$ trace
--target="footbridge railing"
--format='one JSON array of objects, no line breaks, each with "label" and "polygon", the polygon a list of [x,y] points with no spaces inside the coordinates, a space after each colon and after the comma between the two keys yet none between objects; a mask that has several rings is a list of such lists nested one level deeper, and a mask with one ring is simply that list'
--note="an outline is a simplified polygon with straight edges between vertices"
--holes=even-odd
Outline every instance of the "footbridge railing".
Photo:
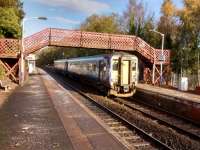
[{"label": "footbridge railing", "polygon": [[[107,49],[131,52],[135,51],[141,55],[150,62],[153,63],[159,63],[160,53],[161,55],[161,50],[157,50],[152,47],[139,37],[135,36],[126,35],[112,34],[103,33],[89,32],[74,30],[48,28],[43,30],[24,39],[25,50],[25,54],[27,55],[35,52],[46,46],[56,46],[75,47],[88,48],[103,49]],[[14,56],[18,56],[21,42],[18,40],[4,39],[0,39],[0,57],[4,56],[5,58],[7,55]],[[168,64],[170,61],[170,51],[168,50],[164,50],[165,59],[164,64]]]}]

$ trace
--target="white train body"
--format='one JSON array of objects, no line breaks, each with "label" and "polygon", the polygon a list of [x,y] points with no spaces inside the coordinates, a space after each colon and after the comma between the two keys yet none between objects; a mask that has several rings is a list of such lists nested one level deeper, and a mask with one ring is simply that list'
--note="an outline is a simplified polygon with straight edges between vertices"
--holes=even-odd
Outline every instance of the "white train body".
[{"label": "white train body", "polygon": [[112,54],[100,55],[95,56],[85,57],[81,57],[77,58],[69,59],[58,60],[54,61],[54,66],[56,70],[58,70],[64,74],[74,78],[76,77],[87,82],[88,83],[97,88],[108,93],[108,95],[113,95],[119,97],[128,97],[132,96],[135,92],[136,88],[136,85],[138,81],[138,59],[136,56],[128,54],[120,53],[116,53]]}]

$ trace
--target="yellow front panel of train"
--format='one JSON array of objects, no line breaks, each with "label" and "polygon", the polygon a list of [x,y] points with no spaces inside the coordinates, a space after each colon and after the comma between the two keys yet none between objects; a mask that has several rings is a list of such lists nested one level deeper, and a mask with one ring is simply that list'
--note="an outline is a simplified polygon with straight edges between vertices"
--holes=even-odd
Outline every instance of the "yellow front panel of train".
[{"label": "yellow front panel of train", "polygon": [[129,83],[129,73],[130,75],[129,71],[130,61],[128,60],[123,60],[122,65],[122,83],[121,81],[122,85],[128,85]]}]

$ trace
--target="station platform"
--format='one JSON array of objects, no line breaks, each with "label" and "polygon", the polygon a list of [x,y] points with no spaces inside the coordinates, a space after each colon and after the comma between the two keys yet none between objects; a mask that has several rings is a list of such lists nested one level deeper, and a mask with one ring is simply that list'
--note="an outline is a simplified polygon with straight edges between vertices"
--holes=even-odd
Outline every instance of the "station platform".
[{"label": "station platform", "polygon": [[127,148],[116,138],[101,124],[95,118],[86,108],[80,104],[70,89],[66,89],[61,86],[43,70],[39,70],[38,74],[29,77],[29,79],[23,87],[18,87],[9,97],[6,103],[0,109],[0,149],[7,150],[14,149],[27,150],[31,149],[46,150],[90,150],[94,149],[97,150],[122,150]]},{"label": "station platform", "polygon": [[137,91],[135,95],[135,97],[139,98],[147,103],[165,110],[169,112],[173,113],[189,120],[200,125],[200,95],[192,94],[184,92],[171,89],[168,89],[156,86],[145,84],[138,84],[137,87]]}]

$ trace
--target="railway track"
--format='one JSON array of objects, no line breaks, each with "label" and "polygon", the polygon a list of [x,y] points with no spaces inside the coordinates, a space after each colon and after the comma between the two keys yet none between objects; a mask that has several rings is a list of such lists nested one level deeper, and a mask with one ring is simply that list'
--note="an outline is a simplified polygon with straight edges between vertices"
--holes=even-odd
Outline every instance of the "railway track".
[{"label": "railway track", "polygon": [[97,116],[104,122],[114,135],[117,135],[117,138],[123,142],[121,143],[124,143],[128,149],[142,149],[146,150],[157,149],[172,149],[169,147],[164,143],[160,141],[143,130],[133,124],[124,118],[108,108],[99,103],[93,98],[89,96],[85,93],[83,92],[79,89],[73,86],[67,82],[65,80],[56,78],[58,80],[62,82],[62,85],[70,88],[74,91],[75,91],[85,99],[80,98],[79,100]]},{"label": "railway track", "polygon": [[169,147],[164,143],[163,143],[152,136],[148,133],[136,126],[127,120],[108,108],[99,103],[93,98],[84,93],[76,88],[67,83],[66,82],[67,86],[68,86],[77,92],[84,97],[86,98],[81,101],[101,119],[112,131],[110,132],[113,132],[119,136],[126,144],[129,149],[144,149],[148,150],[155,149],[172,149]]},{"label": "railway track", "polygon": [[[200,143],[195,144],[197,143],[190,142],[186,137],[186,146],[182,145],[180,147],[178,146],[173,146],[173,140],[169,139],[166,140],[162,138],[164,137],[158,137],[159,132],[155,137],[155,135],[152,131],[148,131],[138,126],[134,123],[125,118],[122,114],[122,116],[111,109],[100,103],[97,102],[100,100],[94,100],[99,98],[96,97],[101,97],[100,101],[106,97],[101,96],[95,96],[95,94],[91,94],[89,91],[87,94],[87,90],[83,92],[81,88],[79,87],[70,87],[72,88],[86,98],[88,102],[85,102],[85,105],[93,111],[98,116],[110,127],[113,132],[117,132],[118,135],[127,143],[128,147],[133,147],[137,149],[155,149],[154,145],[150,143],[156,143],[155,145],[159,145],[159,150],[161,146],[162,148],[160,149],[181,149],[185,147],[185,149],[187,149],[191,147],[191,149],[198,149],[198,144],[200,144]],[[144,116],[149,119],[151,119],[151,122],[155,122],[158,124],[160,124],[170,131],[171,131],[171,128],[179,133],[196,140],[197,139],[199,138],[199,135],[194,128],[191,128],[191,130],[187,132],[186,128],[181,128],[180,130],[180,126],[174,126],[168,123],[168,125],[166,119],[164,120],[159,118],[165,117],[153,114],[152,116],[151,110],[148,111],[140,105],[132,104],[128,101],[124,102],[126,101],[123,99],[118,98],[112,101],[121,105],[127,109],[127,108],[138,112]],[[61,84],[62,83],[67,84],[65,80],[63,79],[59,79]],[[74,81],[70,81],[72,85],[76,85],[78,83],[74,83]],[[88,103],[95,103],[95,107],[94,104],[90,106]],[[174,120],[172,121],[177,122],[175,118]],[[193,130],[192,134],[189,132]],[[184,140],[185,137],[180,138]],[[112,100],[108,99],[106,100],[110,101]],[[185,142],[179,142],[183,144]],[[171,136],[167,137],[165,138],[170,138],[170,137]],[[144,140],[144,139],[148,139],[149,140]],[[68,84],[68,86],[72,86],[70,85]],[[178,140],[180,139],[176,139],[174,140]],[[96,109],[99,108],[101,109]],[[169,122],[169,117],[168,120]],[[142,138],[141,136],[142,133]],[[151,142],[148,141],[150,140]]]},{"label": "railway track", "polygon": [[116,101],[124,105],[129,108],[139,112],[148,117],[161,124],[170,127],[168,128],[172,128],[178,132],[187,136],[195,140],[200,141],[200,128],[196,125],[193,124],[187,120],[184,119],[176,116],[171,115],[171,114],[166,112],[166,111],[157,110],[151,106],[151,108],[148,104],[147,106],[143,103],[139,103],[132,100],[136,100],[131,98],[125,100],[125,99],[120,98],[116,98]]}]

